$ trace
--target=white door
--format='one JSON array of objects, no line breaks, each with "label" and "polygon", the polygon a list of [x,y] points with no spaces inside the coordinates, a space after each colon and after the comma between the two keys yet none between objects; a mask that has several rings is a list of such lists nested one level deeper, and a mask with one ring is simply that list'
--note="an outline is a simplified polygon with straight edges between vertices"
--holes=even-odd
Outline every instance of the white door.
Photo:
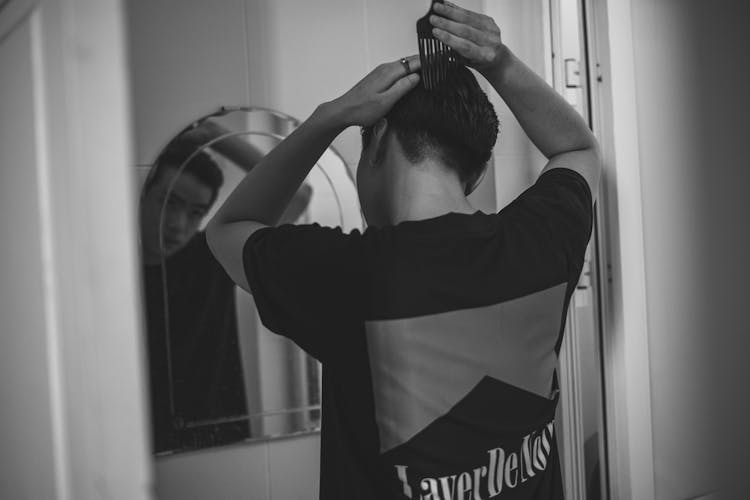
[{"label": "white door", "polygon": [[140,320],[136,299],[135,237],[130,180],[130,146],[121,4],[113,0],[0,0],[0,235],[0,450],[0,499],[148,499],[151,479],[141,364]]}]

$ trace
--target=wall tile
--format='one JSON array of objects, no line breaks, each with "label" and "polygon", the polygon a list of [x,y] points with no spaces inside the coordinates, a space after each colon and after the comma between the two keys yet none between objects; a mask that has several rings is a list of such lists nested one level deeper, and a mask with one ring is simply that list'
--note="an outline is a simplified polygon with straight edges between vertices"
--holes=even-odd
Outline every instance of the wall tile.
[{"label": "wall tile", "polygon": [[131,72],[131,89],[136,151],[136,163],[149,164],[154,160],[159,151],[174,134],[194,120],[225,105],[246,104],[248,99],[247,66],[245,54],[245,33],[243,0],[216,0],[209,2],[198,0],[165,1],[133,0],[126,2]]},{"label": "wall tile", "polygon": [[[253,105],[275,108],[303,120],[322,102],[336,98],[357,83],[367,72],[363,2],[347,0],[324,0],[316,2],[301,2],[293,0],[247,0],[248,48],[250,94]],[[352,128],[343,133],[334,143],[352,171],[359,157],[359,134]]]},{"label": "wall tile", "polygon": [[318,433],[305,436],[269,441],[269,460],[271,500],[317,500],[319,491],[320,441]]},{"label": "wall tile", "polygon": [[268,491],[269,485],[268,481],[267,442],[259,442],[227,446],[157,458],[155,462],[155,476],[157,488],[157,499],[164,500],[269,500]]},{"label": "wall tile", "polygon": [[253,104],[273,107],[302,119],[306,118],[321,102],[335,98],[355,84],[362,76],[365,68],[362,7],[361,3],[348,0],[326,0],[315,2],[301,2],[293,0],[247,0],[248,38],[248,57],[250,61],[250,85]]}]

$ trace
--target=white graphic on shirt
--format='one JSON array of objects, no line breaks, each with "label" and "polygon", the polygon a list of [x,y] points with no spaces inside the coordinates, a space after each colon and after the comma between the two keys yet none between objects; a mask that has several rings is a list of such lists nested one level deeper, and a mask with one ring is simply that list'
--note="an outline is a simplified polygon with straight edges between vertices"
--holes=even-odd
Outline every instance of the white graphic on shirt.
[{"label": "white graphic on shirt", "polygon": [[[496,498],[501,498],[503,491],[513,490],[545,470],[551,455],[554,427],[554,420],[539,429],[527,434],[523,438],[520,450],[508,452],[503,447],[497,447],[487,450],[486,464],[470,470],[437,477],[421,477],[411,482],[419,484],[419,500],[482,500]],[[407,465],[394,465],[396,474],[402,485],[404,495],[410,499],[414,499],[409,474]],[[486,491],[488,496],[483,496]]]}]

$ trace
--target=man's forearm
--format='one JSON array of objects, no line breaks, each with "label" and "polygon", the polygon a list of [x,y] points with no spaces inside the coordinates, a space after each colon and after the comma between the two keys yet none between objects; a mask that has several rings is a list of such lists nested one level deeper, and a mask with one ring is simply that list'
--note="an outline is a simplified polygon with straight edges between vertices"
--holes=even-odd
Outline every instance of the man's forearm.
[{"label": "man's forearm", "polygon": [[538,75],[513,54],[506,46],[506,52],[500,65],[483,73],[511,110],[530,139],[547,158],[566,152],[597,147],[597,141],[583,119],[573,107]]},{"label": "man's forearm", "polygon": [[219,224],[250,220],[269,225],[275,225],[283,214],[289,202],[314,165],[333,140],[344,128],[329,112],[325,104],[318,107],[311,116],[248,172],[213,218],[211,224]]},{"label": "man's forearm", "polygon": [[250,143],[241,136],[233,136],[217,142],[211,147],[229,159],[239,167],[244,170],[249,172],[263,158],[263,154]]},{"label": "man's forearm", "polygon": [[251,143],[247,141],[244,135],[233,135],[229,129],[225,128],[212,120],[209,119],[202,122],[197,126],[182,134],[179,138],[193,144],[196,148],[200,147],[209,142],[224,137],[224,138],[211,144],[211,148],[223,155],[245,171],[251,170],[264,156],[262,152],[254,147]]}]

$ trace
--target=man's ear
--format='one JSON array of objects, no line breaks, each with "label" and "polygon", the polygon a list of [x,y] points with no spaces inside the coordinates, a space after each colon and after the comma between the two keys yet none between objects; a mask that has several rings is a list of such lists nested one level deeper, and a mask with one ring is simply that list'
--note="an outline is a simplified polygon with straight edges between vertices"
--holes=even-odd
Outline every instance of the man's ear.
[{"label": "man's ear", "polygon": [[388,123],[386,118],[380,118],[373,126],[373,140],[374,152],[371,165],[376,166],[381,164],[385,156],[386,148]]},{"label": "man's ear", "polygon": [[382,140],[384,136],[387,129],[388,123],[386,118],[382,116],[373,126],[373,130],[375,138],[376,136],[380,140]]}]

